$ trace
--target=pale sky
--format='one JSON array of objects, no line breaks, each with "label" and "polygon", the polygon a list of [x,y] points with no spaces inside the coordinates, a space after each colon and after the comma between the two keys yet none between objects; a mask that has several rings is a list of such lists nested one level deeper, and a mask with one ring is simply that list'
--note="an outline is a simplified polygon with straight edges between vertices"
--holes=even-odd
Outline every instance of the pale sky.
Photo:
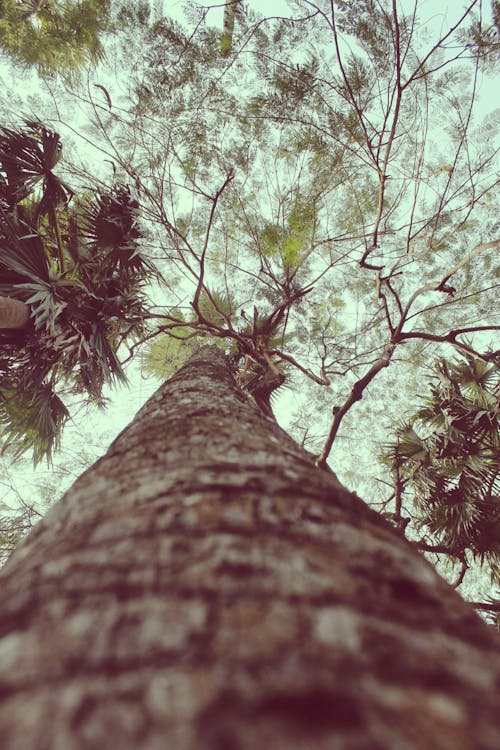
[{"label": "pale sky", "polygon": [[[63,438],[63,449],[60,459],[63,464],[66,460],[64,449],[74,452],[79,445],[86,445],[89,434],[98,436],[105,432],[108,438],[100,448],[97,443],[94,450],[97,455],[102,454],[113,437],[129,424],[138,410],[159,385],[159,381],[155,381],[151,378],[145,379],[140,375],[138,364],[134,362],[126,371],[132,381],[130,389],[122,388],[116,390],[106,389],[104,394],[111,399],[106,411],[90,410],[85,413],[72,412],[74,418],[66,426]],[[446,30],[461,14],[462,3],[451,2],[443,3],[436,0],[425,0],[419,4],[425,8],[425,15],[433,25],[438,25]],[[250,0],[249,5],[266,15],[297,15],[296,7],[293,11],[284,0]],[[490,78],[483,81],[482,88],[484,109],[483,113],[492,109],[495,105],[496,82]],[[207,20],[211,24],[222,27],[223,3],[218,7],[211,6]],[[22,493],[29,495],[34,476],[26,472],[19,480],[19,488]],[[280,423],[286,426],[287,398],[286,394],[276,409]],[[164,8],[171,14],[176,16],[175,10],[181,8],[181,2],[164,2]],[[413,3],[405,2],[399,4],[406,11],[413,9]],[[43,477],[47,470],[43,464],[37,471],[37,476]],[[209,3],[198,3],[206,7]],[[56,455],[55,462],[59,460]]]}]

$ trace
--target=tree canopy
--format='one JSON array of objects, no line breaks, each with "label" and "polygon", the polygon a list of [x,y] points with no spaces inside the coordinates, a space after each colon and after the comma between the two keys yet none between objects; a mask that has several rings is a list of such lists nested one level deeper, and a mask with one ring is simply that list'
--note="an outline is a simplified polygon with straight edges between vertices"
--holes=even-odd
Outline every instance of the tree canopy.
[{"label": "tree canopy", "polygon": [[103,57],[103,47],[100,38],[105,31],[111,29],[108,0],[61,0],[0,0],[0,49],[25,69],[33,67],[43,76],[54,76],[58,74],[73,75],[92,61],[96,62]]},{"label": "tree canopy", "polygon": [[[489,525],[499,506],[494,474],[497,392],[493,389],[483,410],[460,390],[465,367],[494,379],[500,364],[493,337],[498,328],[498,236],[496,119],[484,96],[498,53],[498,3],[471,2],[463,9],[451,4],[437,13],[424,2],[290,1],[288,12],[262,16],[249,5],[227,2],[224,8],[187,3],[182,18],[167,18],[159,4],[113,4],[114,33],[106,39],[106,57],[80,81],[53,80],[35,102],[46,133],[71,143],[68,156],[60,165],[61,180],[73,190],[58,238],[54,215],[37,226],[38,239],[21,237],[8,216],[12,242],[35,243],[44,233],[60,260],[52,260],[58,274],[66,274],[65,257],[82,284],[96,285],[106,267],[120,273],[111,235],[124,229],[115,219],[99,222],[123,198],[133,204],[139,233],[135,241],[155,269],[155,282],[137,316],[145,331],[120,353],[122,366],[139,354],[145,372],[165,378],[202,338],[219,344],[231,356],[237,381],[269,416],[277,412],[289,431],[315,456],[319,467],[333,466],[346,482],[402,520],[400,496],[391,490],[393,478],[374,457],[395,433],[390,419],[409,418],[416,408],[416,393],[426,396],[426,366],[439,357],[456,400],[445,409],[441,392],[433,390],[429,407],[417,415],[427,425],[447,413],[434,436],[400,431],[392,471],[414,489],[415,517],[405,531],[421,539],[422,526],[461,561],[468,551],[481,557],[476,519],[486,513],[490,552],[498,543],[498,526]],[[471,440],[459,437],[474,424],[473,443],[481,452],[486,434],[492,459],[457,479],[474,519],[459,528],[443,510],[423,501],[437,485],[449,500],[458,487],[442,477],[451,449],[456,462],[474,462]],[[28,199],[12,176],[5,146],[1,171],[8,210]],[[96,320],[80,296],[62,293],[70,329],[81,318]],[[402,465],[401,449],[420,440],[420,460],[427,460],[425,474],[416,475],[412,453]],[[19,123],[9,123],[3,132],[17,156],[22,149]],[[103,325],[127,328],[122,308],[102,314]],[[36,328],[39,299],[30,299],[17,276],[15,296],[30,303]],[[79,225],[85,263],[72,257],[74,221]],[[475,496],[480,476],[488,476],[486,495]],[[68,361],[65,377],[74,380],[78,358]],[[30,210],[45,217],[44,194]],[[98,272],[90,263],[91,246],[100,258]],[[455,353],[466,365],[445,364]],[[88,218],[79,222],[83,204]]]}]

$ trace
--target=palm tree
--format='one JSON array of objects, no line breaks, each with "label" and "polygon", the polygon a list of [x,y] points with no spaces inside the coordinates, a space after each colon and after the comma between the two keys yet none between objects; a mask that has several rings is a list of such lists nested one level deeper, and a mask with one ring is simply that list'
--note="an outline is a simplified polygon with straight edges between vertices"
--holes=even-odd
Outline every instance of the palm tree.
[{"label": "palm tree", "polygon": [[0,128],[0,314],[0,422],[6,431],[7,440],[20,451],[33,447],[35,461],[50,455],[68,415],[56,388],[57,383],[70,384],[73,392],[86,393],[91,400],[101,402],[104,382],[127,381],[116,352],[125,337],[140,333],[146,315],[140,287],[154,269],[139,251],[138,205],[127,186],[116,185],[89,198],[75,198],[73,190],[53,171],[61,158],[62,148],[59,135],[38,122],[28,121],[19,129]]},{"label": "palm tree", "polygon": [[433,543],[420,543],[421,548],[430,552],[445,553],[462,562],[464,575],[468,565],[467,555],[489,566],[492,579],[500,583],[500,524],[499,503],[500,477],[498,459],[500,444],[499,400],[500,390],[500,367],[494,362],[486,362],[467,354],[453,361],[438,360],[432,370],[433,380],[423,406],[398,431],[396,441],[387,447],[386,457],[401,487],[411,491],[418,530],[430,532]]},{"label": "palm tree", "polygon": [[496,632],[488,628],[406,540],[327,472],[314,466],[307,454],[243,395],[221,349],[204,347],[152,396],[101,459],[83,474],[12,555],[0,577],[0,746],[5,750],[53,748],[143,750],[268,750],[380,749],[495,750],[499,747],[498,696],[500,661]]}]

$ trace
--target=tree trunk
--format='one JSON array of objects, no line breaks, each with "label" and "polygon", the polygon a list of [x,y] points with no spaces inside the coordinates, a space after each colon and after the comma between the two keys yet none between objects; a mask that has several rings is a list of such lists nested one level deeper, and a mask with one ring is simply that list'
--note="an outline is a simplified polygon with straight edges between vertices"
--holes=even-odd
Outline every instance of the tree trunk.
[{"label": "tree trunk", "polygon": [[27,322],[29,318],[29,307],[23,301],[13,298],[0,296],[0,329],[13,329],[22,328]]},{"label": "tree trunk", "polygon": [[223,19],[223,33],[221,39],[221,52],[223,55],[227,55],[231,52],[237,6],[239,5],[240,0],[226,0]]},{"label": "tree trunk", "polygon": [[87,470],[13,554],[3,573],[0,601],[0,747],[4,750],[340,750],[498,750],[500,739],[498,704],[499,657],[497,636],[441,578],[417,551],[329,473],[315,468],[306,454],[272,420],[262,415],[238,388],[221,352],[205,346],[149,400],[100,460]]}]

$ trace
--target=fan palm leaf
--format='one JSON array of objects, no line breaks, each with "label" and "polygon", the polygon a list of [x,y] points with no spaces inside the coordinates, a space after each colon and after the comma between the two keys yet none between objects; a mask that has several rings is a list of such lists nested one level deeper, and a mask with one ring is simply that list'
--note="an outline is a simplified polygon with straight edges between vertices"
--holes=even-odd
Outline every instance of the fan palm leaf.
[{"label": "fan palm leaf", "polygon": [[91,254],[99,263],[108,278],[115,272],[124,280],[131,282],[153,272],[153,267],[140,251],[140,241],[142,233],[138,224],[138,216],[139,204],[131,195],[128,185],[115,185],[110,192],[100,193],[84,207],[81,218],[82,234],[90,244]]},{"label": "fan palm leaf", "polygon": [[3,429],[4,447],[14,446],[14,457],[29,449],[33,450],[34,464],[39,463],[43,457],[50,457],[54,449],[58,447],[63,426],[69,415],[67,408],[48,383],[31,392],[17,388],[1,388],[0,393],[0,424]]},{"label": "fan palm leaf", "polygon": [[14,129],[0,127],[0,170],[3,178],[0,184],[1,196],[8,206],[13,207],[30,195],[36,188],[41,187],[42,197],[38,207],[38,214],[46,213],[54,207],[68,201],[72,194],[71,189],[52,171],[61,158],[62,148],[59,134],[47,128],[40,122],[26,120],[26,128]]},{"label": "fan palm leaf", "polygon": [[[38,233],[22,222],[14,220],[4,209],[0,208],[0,269],[2,273],[2,283],[0,287],[3,293],[7,293],[7,287],[12,296],[17,296],[16,289],[17,284],[31,280],[37,282],[50,282],[49,266],[44,246]],[[11,276],[5,276],[4,271]]]},{"label": "fan palm leaf", "polygon": [[126,185],[117,185],[107,192],[101,191],[91,200],[87,195],[67,207],[73,191],[53,172],[61,157],[60,136],[39,122],[27,121],[22,129],[0,128],[0,296],[10,297],[27,305],[30,310],[29,322],[22,331],[0,331],[0,421],[12,446],[20,452],[32,447],[36,462],[44,453],[48,457],[56,444],[66,416],[64,404],[53,388],[61,382],[75,393],[86,394],[93,402],[102,403],[102,385],[128,382],[116,352],[123,339],[141,333],[146,315],[140,285],[155,269],[140,251],[141,232],[138,220],[139,206]]},{"label": "fan palm leaf", "polygon": [[[487,558],[492,573],[498,569],[500,542],[500,465],[498,460],[500,443],[499,399],[500,389],[500,369],[498,365],[477,360],[466,354],[462,359],[448,363],[442,360],[438,362],[434,375],[439,381],[433,384],[422,408],[415,413],[411,424],[399,426],[397,442],[386,447],[385,457],[391,467],[413,492],[414,505],[418,511],[420,528],[425,527],[459,556],[467,549],[482,560]],[[414,428],[419,424],[419,432]]]}]

